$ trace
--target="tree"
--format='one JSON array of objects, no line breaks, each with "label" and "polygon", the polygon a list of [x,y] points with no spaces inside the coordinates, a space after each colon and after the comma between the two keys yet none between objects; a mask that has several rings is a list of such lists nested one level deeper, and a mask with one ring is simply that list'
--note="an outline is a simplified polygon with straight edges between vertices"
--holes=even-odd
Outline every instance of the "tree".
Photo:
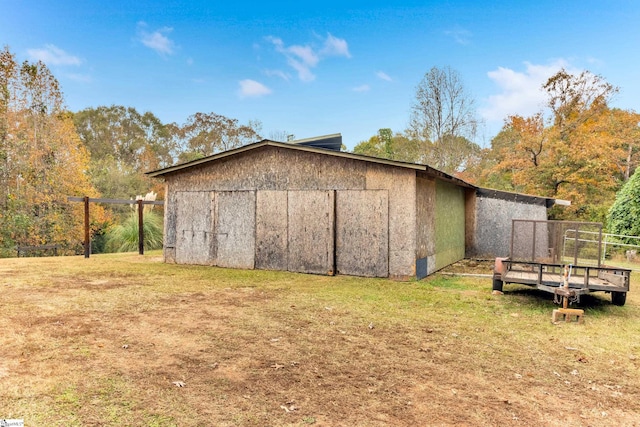
[{"label": "tree", "polygon": [[426,155],[426,159],[429,164],[446,172],[453,173],[464,168],[465,160],[479,150],[479,146],[473,143],[478,121],[475,114],[475,103],[472,97],[468,94],[458,73],[449,67],[441,68],[434,67],[423,77],[416,90],[415,104],[413,104],[409,128],[407,132],[409,138],[431,143]]},{"label": "tree", "polygon": [[640,114],[630,111],[618,109],[607,110],[607,114],[603,114],[600,120],[598,132],[607,134],[610,144],[611,154],[617,167],[617,171],[624,182],[628,181],[635,171],[639,163],[640,149]]},{"label": "tree", "polygon": [[[63,96],[56,79],[42,62],[18,64],[6,46],[0,53],[0,203],[0,251],[11,251],[15,245],[57,244],[71,246],[82,240],[82,206],[69,206],[66,199],[70,195],[85,194],[94,197],[98,195],[85,174],[88,168],[89,154],[80,141],[73,125],[70,113],[65,110]],[[104,213],[97,208],[93,214],[100,216]]]},{"label": "tree", "polygon": [[82,141],[91,154],[91,164],[89,172],[92,182],[106,198],[127,198],[146,193],[151,189],[162,192],[162,188],[157,181],[146,178],[144,172],[172,165],[177,157],[177,143],[175,137],[176,127],[172,125],[165,125],[151,112],[139,113],[135,108],[111,105],[84,109],[74,114],[74,123]]},{"label": "tree", "polygon": [[599,77],[586,71],[574,76],[562,69],[542,86],[548,96],[548,103],[552,116],[546,124],[542,112],[530,117],[511,116],[507,119],[501,131],[492,141],[491,149],[482,163],[482,167],[476,167],[478,184],[508,190],[570,200],[573,204],[569,208],[553,209],[550,216],[561,219],[577,219],[589,221],[604,221],[609,207],[626,176],[636,165],[640,141],[636,113],[610,109],[607,103],[617,89]]},{"label": "tree", "polygon": [[[640,174],[636,171],[628,181],[624,185],[617,194],[614,202],[607,214],[607,230],[611,233],[632,236],[640,236]],[[636,239],[622,239],[628,243],[636,243],[627,241]]]},{"label": "tree", "polygon": [[574,130],[587,120],[606,109],[611,97],[617,93],[619,89],[606,81],[602,76],[595,75],[588,71],[584,71],[577,75],[568,73],[565,69],[561,69],[543,85],[543,89],[547,92],[548,100],[547,104],[553,114],[553,124],[558,130],[560,139],[567,141]]},{"label": "tree", "polygon": [[388,128],[384,128],[379,130],[377,135],[372,136],[369,140],[361,142],[355,146],[353,152],[359,154],[375,157],[415,163],[424,163],[424,157],[426,150],[426,144],[422,141],[409,138],[405,135],[398,133],[393,134],[392,130]]},{"label": "tree", "polygon": [[283,130],[278,130],[274,131],[270,131],[268,139],[270,140],[280,142],[288,142],[294,140],[295,140],[295,135]]},{"label": "tree", "polygon": [[187,161],[221,152],[260,140],[261,123],[257,121],[250,121],[245,125],[239,124],[238,120],[226,117],[213,113],[197,113],[189,117],[184,125],[177,128],[178,134],[180,155],[179,156],[180,161]]}]

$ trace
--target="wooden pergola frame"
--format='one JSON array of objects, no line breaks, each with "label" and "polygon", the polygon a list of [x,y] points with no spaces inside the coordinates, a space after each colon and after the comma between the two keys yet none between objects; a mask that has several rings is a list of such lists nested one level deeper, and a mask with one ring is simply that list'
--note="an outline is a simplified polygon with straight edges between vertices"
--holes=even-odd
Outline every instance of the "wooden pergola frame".
[{"label": "wooden pergola frame", "polygon": [[90,234],[89,207],[90,203],[120,204],[137,205],[138,207],[138,225],[139,229],[138,238],[138,250],[140,255],[144,255],[144,238],[143,215],[143,205],[164,205],[164,201],[131,200],[119,199],[91,198],[87,196],[82,197],[67,197],[69,202],[84,202],[84,257],[89,258],[91,253],[90,242]]}]

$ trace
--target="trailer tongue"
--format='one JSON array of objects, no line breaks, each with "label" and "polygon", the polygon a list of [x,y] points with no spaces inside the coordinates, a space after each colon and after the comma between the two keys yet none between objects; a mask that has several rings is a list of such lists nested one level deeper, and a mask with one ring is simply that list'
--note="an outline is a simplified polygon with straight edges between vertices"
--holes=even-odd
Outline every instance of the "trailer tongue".
[{"label": "trailer tongue", "polygon": [[[629,287],[631,270],[622,268],[601,265],[602,224],[596,223],[557,221],[513,220],[512,226],[510,256],[506,258],[496,258],[493,277],[493,290],[502,291],[504,284],[514,283],[532,286],[555,295],[558,300],[564,298],[570,302],[579,302],[580,296],[588,293],[602,291],[611,293],[612,303],[616,305],[624,305]],[[565,273],[565,268],[569,268],[570,274]]]}]

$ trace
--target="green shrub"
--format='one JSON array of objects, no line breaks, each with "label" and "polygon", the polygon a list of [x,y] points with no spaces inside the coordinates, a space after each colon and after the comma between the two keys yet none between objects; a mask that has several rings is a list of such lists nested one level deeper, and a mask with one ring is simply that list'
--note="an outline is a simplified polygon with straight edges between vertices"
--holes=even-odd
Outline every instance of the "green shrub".
[{"label": "green shrub", "polygon": [[[640,236],[640,173],[636,172],[624,185],[616,195],[616,199],[609,211],[607,218],[607,229],[609,233],[631,236]],[[637,244],[636,239],[631,239],[621,238],[626,243]]]}]

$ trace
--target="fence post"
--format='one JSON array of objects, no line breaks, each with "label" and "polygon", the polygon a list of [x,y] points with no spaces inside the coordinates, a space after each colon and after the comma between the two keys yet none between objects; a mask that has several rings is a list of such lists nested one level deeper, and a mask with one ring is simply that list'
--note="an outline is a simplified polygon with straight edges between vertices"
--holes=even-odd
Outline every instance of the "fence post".
[{"label": "fence post", "polygon": [[137,201],[138,211],[138,221],[139,230],[138,240],[139,238],[138,246],[140,255],[144,255],[144,234],[143,211],[143,200],[141,199]]},{"label": "fence post", "polygon": [[89,197],[84,195],[84,257],[89,259],[91,250],[90,249],[90,235],[89,212]]}]

